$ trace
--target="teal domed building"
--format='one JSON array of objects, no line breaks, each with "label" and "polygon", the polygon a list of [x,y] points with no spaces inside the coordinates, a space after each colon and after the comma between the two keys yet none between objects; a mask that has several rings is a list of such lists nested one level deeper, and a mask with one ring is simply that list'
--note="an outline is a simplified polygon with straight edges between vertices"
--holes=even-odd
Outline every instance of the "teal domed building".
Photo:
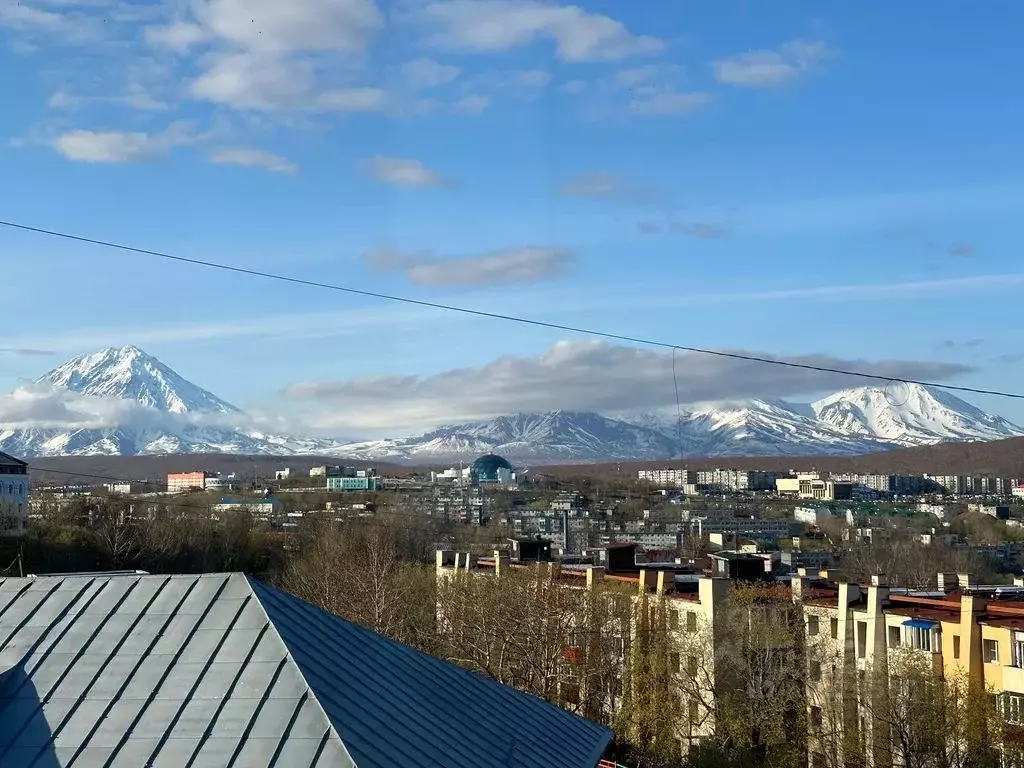
[{"label": "teal domed building", "polygon": [[516,483],[516,475],[513,465],[503,457],[493,454],[487,454],[476,459],[471,466],[472,475],[478,483],[494,483],[508,485]]}]

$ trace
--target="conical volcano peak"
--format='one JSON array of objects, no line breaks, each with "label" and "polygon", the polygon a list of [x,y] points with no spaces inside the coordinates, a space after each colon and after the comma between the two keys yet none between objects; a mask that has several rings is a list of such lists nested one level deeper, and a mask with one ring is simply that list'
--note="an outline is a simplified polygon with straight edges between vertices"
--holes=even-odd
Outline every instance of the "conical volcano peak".
[{"label": "conical volcano peak", "polygon": [[237,408],[185,379],[156,358],[133,344],[117,348],[109,347],[94,353],[83,355],[71,360],[41,377],[38,382],[97,397],[112,397],[136,401],[145,406],[172,413],[214,412],[225,413],[238,412]]}]

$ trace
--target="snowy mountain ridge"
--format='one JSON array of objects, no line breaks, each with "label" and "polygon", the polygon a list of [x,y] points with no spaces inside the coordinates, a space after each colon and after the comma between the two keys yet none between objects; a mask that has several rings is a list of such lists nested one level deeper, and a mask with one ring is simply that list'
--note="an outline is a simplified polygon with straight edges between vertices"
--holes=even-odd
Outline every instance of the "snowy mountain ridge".
[{"label": "snowy mountain ridge", "polygon": [[856,454],[951,441],[982,441],[1024,435],[1024,430],[999,416],[991,415],[941,389],[912,384],[846,389],[807,405],[767,400],[699,404],[688,409],[602,414],[564,410],[513,414],[481,421],[442,426],[419,436],[354,442],[298,437],[253,429],[247,416],[235,406],[190,382],[139,348],[129,346],[77,357],[38,379],[34,385],[110,407],[103,423],[59,424],[42,427],[0,423],[0,450],[20,456],[164,454],[168,453],[325,454],[356,459],[429,463],[464,460],[492,450],[517,461],[550,462],[666,459],[676,457],[776,456]]}]

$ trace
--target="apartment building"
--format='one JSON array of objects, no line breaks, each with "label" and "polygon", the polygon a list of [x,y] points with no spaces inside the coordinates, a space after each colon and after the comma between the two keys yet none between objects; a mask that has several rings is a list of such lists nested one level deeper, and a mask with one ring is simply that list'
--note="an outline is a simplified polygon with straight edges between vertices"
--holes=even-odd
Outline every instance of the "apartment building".
[{"label": "apartment building", "polygon": [[167,474],[167,491],[170,493],[181,493],[196,490],[204,490],[206,486],[206,482],[207,478],[212,476],[211,474],[203,471],[192,471],[194,472],[172,473]]},{"label": "apartment building", "polygon": [[[893,722],[881,711],[914,684],[913,672],[945,685],[990,694],[998,714],[1009,726],[1024,727],[1024,579],[1014,587],[976,585],[967,574],[938,574],[934,591],[890,587],[882,575],[865,584],[845,582],[832,572],[801,569],[789,583],[732,568],[743,556],[716,558],[716,566],[702,572],[689,572],[682,566],[636,564],[635,546],[621,543],[599,551],[598,565],[563,563],[520,564],[501,551],[486,559],[453,552],[437,552],[438,584],[458,573],[486,577],[525,568],[538,568],[538,578],[552,578],[562,588],[583,593],[611,586],[610,595],[629,595],[634,617],[621,638],[621,654],[614,668],[624,675],[638,638],[648,631],[636,622],[663,615],[669,644],[664,655],[680,699],[675,729],[681,750],[716,735],[716,692],[735,685],[736,668],[721,651],[736,639],[729,634],[765,608],[728,599],[739,586],[761,578],[767,590],[781,595],[797,620],[797,635],[780,634],[776,643],[790,642],[803,671],[810,768],[838,768],[843,765],[892,766],[897,752]],[[566,658],[576,659],[588,628],[577,623],[567,628]],[[586,680],[568,683],[576,696],[586,695]],[[612,714],[621,702],[609,696],[604,703]],[[750,611],[737,626],[735,611]],[[787,608],[777,602],[775,607],[781,617]]]},{"label": "apartment building", "polygon": [[0,532],[18,534],[25,530],[28,514],[29,471],[27,463],[0,451]]},{"label": "apartment building", "polygon": [[[736,683],[725,669],[719,668],[713,648],[720,642],[726,626],[725,608],[734,580],[697,573],[685,567],[660,564],[637,565],[635,543],[619,543],[598,550],[596,558],[600,565],[550,562],[528,563],[511,560],[505,551],[495,551],[491,557],[476,557],[467,553],[437,551],[436,570],[439,587],[461,576],[496,577],[515,570],[532,569],[539,580],[551,578],[562,588],[582,593],[597,592],[609,600],[628,599],[634,608],[627,626],[622,627],[621,646],[609,665],[623,676],[631,655],[637,653],[639,639],[649,631],[638,626],[639,617],[662,617],[666,631],[667,645],[665,656],[679,699],[678,719],[673,726],[681,754],[716,733],[715,689]],[[565,658],[578,661],[583,638],[595,634],[593,628],[569,621],[560,613],[565,631]],[[573,702],[587,696],[587,677],[566,680]],[[613,695],[602,698],[606,714],[614,714],[622,702]],[[439,627],[449,623],[443,604],[439,601]],[[580,620],[585,623],[589,613]]]},{"label": "apartment building", "polygon": [[[1024,726],[1024,585],[1015,587],[975,585],[968,574],[938,574],[936,591],[914,591],[886,587],[883,577],[876,577],[868,587],[801,576],[793,581],[794,596],[802,601],[807,639],[808,722],[813,726],[810,768],[836,765],[837,744],[867,754],[873,765],[892,765],[897,746],[891,742],[893,722],[878,718],[879,700],[905,692],[909,668],[929,672],[945,686],[987,693],[995,705],[996,714],[1010,726]],[[1021,754],[1005,760],[1005,765],[1020,765]],[[1005,751],[1018,749],[1005,742],[999,747]]]},{"label": "apartment building", "polygon": [[697,484],[713,491],[724,492],[759,491],[766,491],[774,489],[776,480],[782,473],[756,470],[718,469],[697,472]]},{"label": "apartment building", "polygon": [[698,473],[693,470],[670,468],[658,468],[660,469],[638,470],[638,480],[651,483],[663,487],[679,487],[698,484]]}]

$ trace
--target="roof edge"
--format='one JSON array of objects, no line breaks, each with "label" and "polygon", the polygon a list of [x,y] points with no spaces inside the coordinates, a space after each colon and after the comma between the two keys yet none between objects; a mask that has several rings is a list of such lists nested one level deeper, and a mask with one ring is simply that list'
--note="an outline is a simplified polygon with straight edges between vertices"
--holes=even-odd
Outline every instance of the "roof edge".
[{"label": "roof edge", "polygon": [[308,681],[302,666],[296,661],[288,644],[278,631],[276,626],[267,611],[257,590],[252,587],[254,582],[267,589],[277,589],[247,574],[239,574],[244,578],[268,624],[273,628],[285,650],[286,656],[303,681],[310,696],[328,724],[328,728],[332,732],[354,768],[359,768],[357,762],[350,753],[344,741],[338,732],[331,718],[323,707],[316,693]]}]

